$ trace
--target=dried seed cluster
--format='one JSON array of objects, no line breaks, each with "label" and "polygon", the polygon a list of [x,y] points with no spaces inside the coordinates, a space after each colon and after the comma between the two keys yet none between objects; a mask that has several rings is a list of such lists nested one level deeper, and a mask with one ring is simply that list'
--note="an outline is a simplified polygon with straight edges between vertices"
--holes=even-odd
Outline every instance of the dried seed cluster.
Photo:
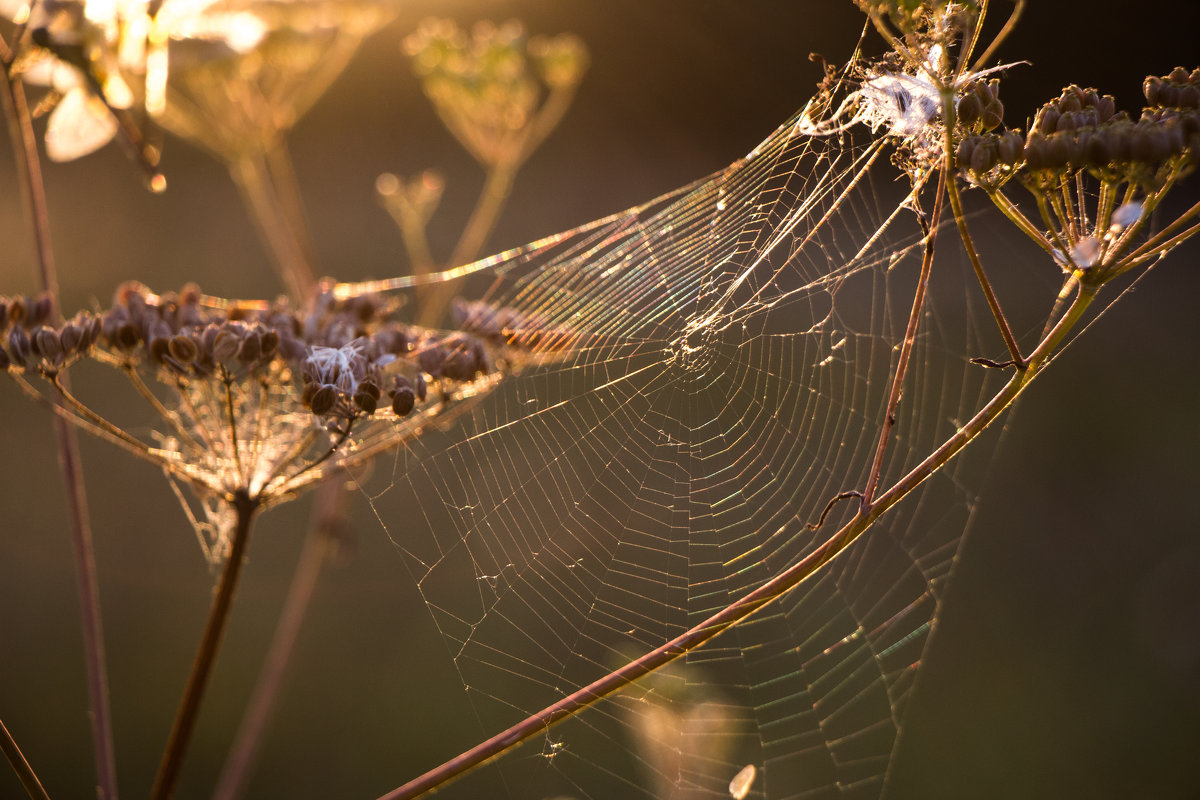
[{"label": "dried seed cluster", "polygon": [[[139,284],[125,284],[116,293],[111,307],[99,313],[82,312],[70,321],[52,324],[53,308],[48,298],[0,298],[0,367],[32,393],[31,377],[46,378],[64,409],[87,428],[159,464],[204,492],[226,495],[240,489],[265,498],[288,493],[318,477],[316,466],[342,463],[380,451],[408,435],[391,423],[420,411],[441,415],[453,401],[480,395],[494,385],[498,374],[521,363],[523,347],[517,334],[503,325],[525,326],[532,320],[518,313],[471,303],[473,318],[488,321],[486,330],[431,331],[395,321],[396,304],[371,295],[340,300],[327,293],[302,312],[283,304],[239,304],[206,297],[192,284],[177,292],[154,294]],[[120,368],[161,418],[150,443],[100,417],[58,381],[58,375],[81,358]]]},{"label": "dried seed cluster", "polygon": [[57,326],[50,324],[53,314],[53,303],[48,295],[43,294],[36,297],[0,297],[0,332],[3,336],[3,344],[0,348],[0,369],[34,367],[49,372],[56,371],[73,358],[87,353],[100,334],[100,321],[93,315],[83,311],[69,321]]},{"label": "dried seed cluster", "polygon": [[[1046,191],[1058,185],[1065,173],[1084,169],[1101,181],[1116,182],[1125,181],[1147,187],[1163,181],[1163,171],[1177,166],[1180,158],[1200,145],[1200,70],[1175,69],[1168,77],[1147,77],[1144,87],[1149,105],[1136,122],[1125,112],[1116,111],[1113,96],[1098,94],[1096,90],[1070,86],[1038,111],[1027,137],[1016,131],[967,135],[961,139],[955,154],[958,169],[973,182],[993,190],[1018,172],[1033,191]],[[960,101],[961,108],[974,93]]]}]

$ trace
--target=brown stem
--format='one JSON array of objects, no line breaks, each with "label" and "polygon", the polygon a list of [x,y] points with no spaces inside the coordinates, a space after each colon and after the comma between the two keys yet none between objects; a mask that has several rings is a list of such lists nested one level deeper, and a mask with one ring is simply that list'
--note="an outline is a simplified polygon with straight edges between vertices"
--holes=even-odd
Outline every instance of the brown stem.
[{"label": "brown stem", "polygon": [[931,220],[926,222],[922,216],[921,223],[925,230],[925,245],[919,277],[914,294],[913,303],[892,383],[871,468],[861,502],[863,510],[870,507],[882,470],[883,462],[891,430],[895,423],[895,413],[903,391],[903,385],[914,344],[928,284],[943,204],[943,198],[948,180],[948,171],[943,168],[940,173]]},{"label": "brown stem", "polygon": [[[469,262],[478,254],[492,229],[511,191],[516,174],[518,163],[503,162],[490,169],[478,200],[450,259],[450,266],[460,266]],[[458,289],[460,281],[452,280],[431,286],[423,306],[418,313],[417,324],[424,327],[432,327],[438,324],[448,303]]]},{"label": "brown stem", "polygon": [[307,257],[301,235],[291,224],[277,188],[273,182],[264,155],[256,152],[243,155],[229,162],[230,172],[256,225],[259,234],[273,258],[290,296],[300,303],[306,302],[315,291],[316,281],[313,266]]},{"label": "brown stem", "polygon": [[1024,9],[1026,0],[1016,0],[1013,10],[1002,28],[973,66],[973,70],[978,70],[986,66],[987,62],[992,58],[995,52],[1015,27]]},{"label": "brown stem", "polygon": [[[73,428],[59,415],[53,420],[59,463],[66,491],[73,555],[80,606],[94,756],[100,800],[117,800],[117,786],[114,747],[96,565],[77,437]],[[59,306],[59,288],[51,241],[48,209],[31,117],[22,85],[10,72],[16,54],[0,39],[0,62],[3,66],[3,103],[13,147],[21,195],[31,220],[41,288]],[[67,387],[64,376],[60,380],[63,389]]]},{"label": "brown stem", "polygon": [[32,800],[50,800],[49,796],[1,719],[0,722],[0,749],[4,754],[16,773],[22,785]]},{"label": "brown stem", "polygon": [[406,800],[442,786],[553,725],[576,714],[606,696],[625,687],[692,650],[698,648],[773,601],[785,595],[854,542],[873,522],[948,462],[987,427],[1024,391],[1093,301],[1098,287],[1087,285],[1082,287],[1071,307],[1029,357],[1027,370],[1016,372],[1005,386],[952,437],[866,508],[862,507],[856,517],[795,565],[671,641],[599,679],[397,789],[382,796],[379,800]]},{"label": "brown stem", "polygon": [[955,122],[954,96],[946,93],[943,97],[944,134],[943,139],[943,171],[950,176],[946,183],[953,215],[970,261],[1009,353],[1010,358],[1018,369],[1023,369],[1025,361],[1020,352],[1019,347],[984,270],[982,263],[972,239],[963,210],[961,199],[954,173],[954,155],[952,133]]},{"label": "brown stem", "polygon": [[243,490],[237,490],[231,502],[238,517],[227,557],[220,576],[198,650],[161,760],[159,769],[151,794],[151,800],[167,800],[172,794],[180,773],[187,748],[194,729],[203,695],[217,656],[230,613],[233,598],[245,559],[245,555],[253,518],[260,505],[260,501],[251,497]]},{"label": "brown stem", "polygon": [[320,574],[345,532],[347,491],[336,474],[322,484],[314,503],[312,524],[299,559],[270,648],[213,796],[215,800],[233,800],[241,796],[257,755],[264,731],[273,709]]}]

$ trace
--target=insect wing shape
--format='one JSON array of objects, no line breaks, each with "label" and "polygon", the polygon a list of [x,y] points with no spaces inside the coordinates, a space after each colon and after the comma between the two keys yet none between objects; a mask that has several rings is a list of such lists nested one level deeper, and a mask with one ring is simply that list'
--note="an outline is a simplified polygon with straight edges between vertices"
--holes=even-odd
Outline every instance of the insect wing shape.
[{"label": "insect wing shape", "polygon": [[114,136],[118,127],[117,121],[104,103],[80,85],[67,91],[50,116],[45,136],[45,144],[48,157],[54,161],[70,161],[94,152],[109,142]]}]

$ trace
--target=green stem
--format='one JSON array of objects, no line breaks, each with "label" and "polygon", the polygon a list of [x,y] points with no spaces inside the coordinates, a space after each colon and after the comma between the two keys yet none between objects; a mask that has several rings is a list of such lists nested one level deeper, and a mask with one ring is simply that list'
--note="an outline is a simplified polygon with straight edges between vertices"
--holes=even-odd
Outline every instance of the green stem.
[{"label": "green stem", "polygon": [[151,794],[151,800],[167,800],[172,794],[178,779],[189,742],[194,729],[203,695],[216,659],[230,613],[233,598],[243,566],[253,518],[260,505],[260,501],[239,490],[231,500],[237,517],[236,525],[199,646],[160,764],[159,770]]}]

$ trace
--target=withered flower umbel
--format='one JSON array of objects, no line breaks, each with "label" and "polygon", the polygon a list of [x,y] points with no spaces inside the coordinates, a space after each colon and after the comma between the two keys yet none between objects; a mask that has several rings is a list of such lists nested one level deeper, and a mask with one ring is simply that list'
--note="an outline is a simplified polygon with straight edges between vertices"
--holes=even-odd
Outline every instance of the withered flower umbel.
[{"label": "withered flower umbel", "polygon": [[[162,467],[170,480],[189,486],[202,512],[190,511],[210,560],[224,556],[234,499],[251,498],[258,508],[285,500],[333,470],[354,467],[418,434],[431,418],[457,415],[535,354],[517,335],[496,326],[496,320],[524,321],[518,313],[471,303],[471,318],[492,320],[482,330],[443,332],[413,327],[393,319],[394,305],[371,295],[340,300],[325,292],[304,312],[280,303],[239,304],[205,296],[193,285],[160,295],[132,282],[118,289],[111,307],[97,314],[83,312],[61,325],[49,324],[50,306],[41,299],[0,299],[0,366],[24,389],[81,426]],[[158,417],[149,440],[102,417],[66,387],[60,376],[81,360],[117,368]]]}]

